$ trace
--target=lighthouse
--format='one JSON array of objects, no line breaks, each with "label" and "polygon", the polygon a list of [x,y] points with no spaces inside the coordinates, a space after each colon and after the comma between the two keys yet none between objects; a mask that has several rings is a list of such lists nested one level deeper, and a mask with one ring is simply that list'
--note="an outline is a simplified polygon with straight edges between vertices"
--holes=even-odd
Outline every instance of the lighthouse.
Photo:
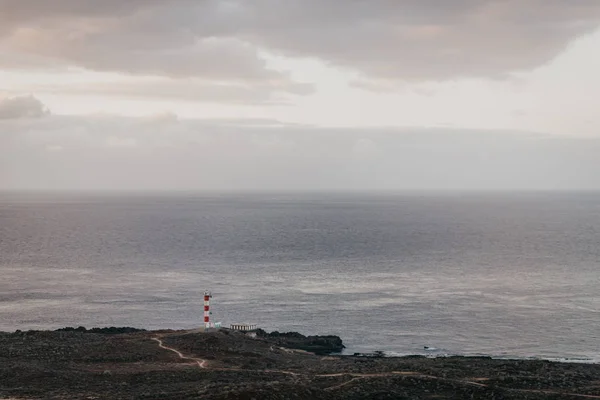
[{"label": "lighthouse", "polygon": [[212,328],[217,329],[221,329],[221,322],[211,322],[210,300],[212,297],[211,291],[204,291],[204,330],[207,331]]},{"label": "lighthouse", "polygon": [[204,325],[205,329],[209,329],[211,327],[210,322],[210,299],[212,296],[210,292],[205,290],[204,295]]}]

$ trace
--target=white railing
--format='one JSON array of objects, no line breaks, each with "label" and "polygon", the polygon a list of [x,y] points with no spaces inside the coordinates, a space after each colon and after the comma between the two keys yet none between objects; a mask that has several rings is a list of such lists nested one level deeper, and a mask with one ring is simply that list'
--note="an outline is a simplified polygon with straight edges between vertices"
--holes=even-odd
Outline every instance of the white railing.
[{"label": "white railing", "polygon": [[255,330],[257,329],[257,325],[253,324],[231,324],[230,327],[230,329],[234,330],[243,331],[250,331]]}]

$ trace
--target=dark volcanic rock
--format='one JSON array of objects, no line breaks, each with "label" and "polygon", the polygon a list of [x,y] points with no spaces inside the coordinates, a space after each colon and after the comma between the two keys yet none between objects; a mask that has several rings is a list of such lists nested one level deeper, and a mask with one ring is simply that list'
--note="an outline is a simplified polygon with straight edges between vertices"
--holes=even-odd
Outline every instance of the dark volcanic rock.
[{"label": "dark volcanic rock", "polygon": [[62,328],[55,330],[58,332],[78,332],[85,333],[108,334],[121,334],[139,332],[145,332],[145,329],[140,329],[129,327],[115,327],[93,328],[89,329],[89,330],[82,326],[77,328],[69,327]]},{"label": "dark volcanic rock", "polygon": [[293,332],[281,333],[277,331],[269,333],[259,328],[256,332],[257,336],[279,346],[295,349],[298,349],[314,353],[318,355],[324,355],[341,352],[345,347],[340,337],[332,335],[324,336],[305,336],[297,332]]},{"label": "dark volcanic rock", "polygon": [[354,353],[353,356],[356,357],[360,357],[377,358],[381,358],[385,357],[385,353],[382,351],[378,350],[371,353]]},{"label": "dark volcanic rock", "polygon": [[600,365],[572,364],[533,360],[499,360],[483,357],[380,357],[375,353],[358,356],[323,356],[288,350],[282,345],[313,350],[311,346],[323,346],[322,337],[329,348],[344,346],[337,337],[305,336],[295,332],[266,334],[263,330],[255,339],[240,332],[224,330],[203,333],[196,330],[141,332],[114,334],[100,334],[73,328],[51,332],[35,331],[8,333],[0,333],[0,398],[41,399],[233,399],[307,399],[355,400],[362,399],[494,399],[514,400],[596,398],[600,395]]}]

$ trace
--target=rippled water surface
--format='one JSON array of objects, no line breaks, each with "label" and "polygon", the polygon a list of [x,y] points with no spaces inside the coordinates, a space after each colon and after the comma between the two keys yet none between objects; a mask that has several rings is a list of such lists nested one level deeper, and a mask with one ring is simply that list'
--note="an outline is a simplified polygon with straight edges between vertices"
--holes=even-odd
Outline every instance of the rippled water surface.
[{"label": "rippled water surface", "polygon": [[282,195],[87,195],[3,193],[0,198],[0,330],[48,329],[76,325],[92,326],[123,325],[150,328],[190,328],[201,324],[203,290],[213,290],[213,317],[226,323],[254,322],[268,330],[296,330],[304,333],[337,334],[343,337],[349,352],[379,349],[402,354],[422,353],[424,344],[452,354],[489,354],[497,356],[600,359],[600,194],[526,194]]}]

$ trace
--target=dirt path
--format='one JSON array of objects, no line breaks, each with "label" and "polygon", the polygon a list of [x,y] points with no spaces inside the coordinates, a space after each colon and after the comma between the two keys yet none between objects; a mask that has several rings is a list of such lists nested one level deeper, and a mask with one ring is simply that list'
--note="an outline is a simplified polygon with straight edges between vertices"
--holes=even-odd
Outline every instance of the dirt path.
[{"label": "dirt path", "polygon": [[358,380],[363,379],[383,377],[404,376],[411,376],[417,378],[444,381],[479,387],[488,387],[487,385],[475,382],[464,380],[444,378],[423,374],[412,371],[390,371],[392,372],[374,373],[339,373],[315,375],[315,377],[336,377],[347,376],[351,378],[347,381],[337,385],[325,388],[325,390],[332,390],[340,388]]},{"label": "dirt path", "polygon": [[331,377],[348,376],[352,378],[340,384],[326,388],[325,390],[332,390],[340,388],[361,379],[396,376],[400,375],[407,376],[412,376],[418,378],[443,381],[485,388],[524,393],[532,393],[554,395],[592,399],[600,399],[600,396],[596,395],[590,395],[539,389],[521,389],[496,386],[465,380],[444,378],[408,371],[394,371],[387,373],[360,374],[356,373],[343,373],[315,375],[317,377]]},{"label": "dirt path", "polygon": [[600,396],[594,395],[590,395],[539,389],[524,389],[510,388],[490,385],[472,381],[446,378],[433,376],[410,371],[391,371],[393,372],[365,374],[353,373],[342,373],[315,375],[317,377],[332,377],[347,376],[351,378],[347,381],[327,388],[325,390],[332,390],[340,388],[358,380],[363,379],[382,377],[388,377],[401,375],[404,376],[412,376],[417,378],[443,381],[478,387],[517,392],[524,393],[532,393],[554,395],[592,399],[600,399]]},{"label": "dirt path", "polygon": [[207,360],[202,359],[198,358],[190,357],[184,355],[179,351],[173,348],[164,345],[161,339],[157,337],[155,337],[151,339],[157,342],[158,342],[159,347],[166,350],[176,353],[181,359],[194,361],[201,368],[206,369],[207,367]]},{"label": "dirt path", "polygon": [[548,394],[555,395],[574,397],[581,398],[596,399],[600,399],[600,396],[595,395],[575,394],[577,393],[560,392],[548,390],[521,389],[516,389],[501,387],[496,387],[496,388],[508,391],[512,391],[528,393]]},{"label": "dirt path", "polygon": [[[262,373],[277,373],[294,376],[321,377],[338,377],[347,376],[351,378],[347,381],[324,389],[329,391],[341,388],[358,380],[363,379],[383,377],[402,376],[410,376],[423,379],[429,379],[457,383],[465,385],[508,391],[526,393],[533,393],[555,395],[592,399],[600,399],[600,396],[561,392],[549,390],[521,389],[502,387],[466,380],[443,378],[412,371],[395,371],[379,373],[343,373],[317,374],[313,375],[283,370],[249,370],[245,369],[244,371]],[[158,336],[151,339],[157,342],[160,348],[176,353],[181,359],[194,361],[201,369],[208,369],[207,360],[186,356],[176,349],[164,345],[162,341]],[[239,371],[242,369],[228,368],[212,368],[213,370],[224,371]],[[476,380],[480,381],[486,378],[477,378]]]}]

